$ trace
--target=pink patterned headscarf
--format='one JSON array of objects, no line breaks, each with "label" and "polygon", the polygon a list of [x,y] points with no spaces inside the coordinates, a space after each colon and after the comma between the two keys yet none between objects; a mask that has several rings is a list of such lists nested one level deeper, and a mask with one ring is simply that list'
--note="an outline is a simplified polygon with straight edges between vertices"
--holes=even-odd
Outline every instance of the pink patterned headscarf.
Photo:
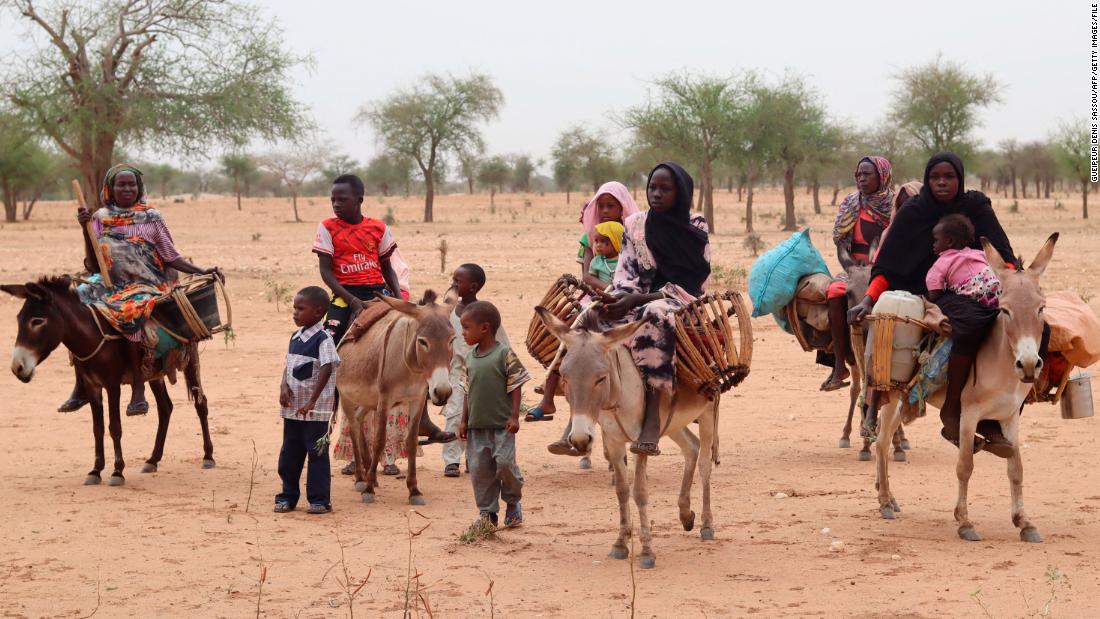
[{"label": "pink patterned headscarf", "polygon": [[628,188],[619,181],[611,181],[601,185],[594,195],[586,204],[582,213],[581,222],[590,240],[594,237],[596,225],[600,223],[598,219],[597,199],[602,195],[607,194],[615,198],[622,207],[622,224],[632,215],[641,212],[632,197]]}]

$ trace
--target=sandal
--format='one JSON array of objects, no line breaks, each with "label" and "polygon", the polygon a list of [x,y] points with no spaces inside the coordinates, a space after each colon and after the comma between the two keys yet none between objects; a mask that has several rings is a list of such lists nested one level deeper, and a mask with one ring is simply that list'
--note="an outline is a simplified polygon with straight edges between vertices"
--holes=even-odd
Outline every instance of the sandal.
[{"label": "sandal", "polygon": [[[975,435],[974,440],[973,452],[975,454],[984,449],[988,441],[982,437]],[[952,437],[946,428],[941,428],[941,436],[946,440],[959,448],[959,437],[957,436]]]},{"label": "sandal", "polygon": [[447,464],[444,469],[444,477],[456,478],[460,477],[460,471],[459,464],[455,463]]},{"label": "sandal", "polygon": [[289,503],[281,501],[275,502],[274,509],[273,508],[274,513],[288,513],[294,509]]},{"label": "sandal", "polygon": [[850,386],[851,382],[843,379],[835,380],[831,377],[821,385],[820,390],[824,392],[829,392],[839,390]]},{"label": "sandal", "polygon": [[429,436],[425,438],[421,438],[418,442],[419,445],[423,446],[437,443],[444,444],[456,441],[458,438],[457,434],[440,430],[436,430]]},{"label": "sandal", "polygon": [[1015,447],[1010,441],[1000,436],[999,438],[985,439],[982,445],[981,449],[1001,458],[1007,459],[1011,457],[1015,454]]},{"label": "sandal", "polygon": [[394,476],[400,475],[400,469],[394,464],[388,464],[383,467],[382,473],[383,475]]},{"label": "sandal", "polygon": [[355,460],[351,461],[340,470],[341,475],[351,475],[355,474],[356,465]]},{"label": "sandal", "polygon": [[521,506],[517,504],[514,509],[506,508],[506,512],[504,520],[504,528],[511,528],[519,526],[523,523],[523,515]]},{"label": "sandal", "polygon": [[524,418],[524,422],[550,421],[554,419],[554,413],[545,413],[540,405],[530,409]]},{"label": "sandal", "polygon": [[661,453],[656,442],[641,441],[637,441],[631,444],[630,450],[633,454],[648,456],[659,456]]},{"label": "sandal", "polygon": [[84,406],[89,403],[87,400],[75,398],[69,398],[58,407],[57,411],[60,413],[64,413],[75,412]]},{"label": "sandal", "polygon": [[535,394],[540,395],[544,395],[545,391],[544,385],[542,384],[541,384],[536,386],[533,390]]},{"label": "sandal", "polygon": [[126,416],[138,416],[147,414],[150,408],[148,401],[143,400],[138,402],[132,402],[126,407]]},{"label": "sandal", "polygon": [[549,452],[555,455],[574,456],[580,456],[584,455],[578,451],[566,440],[562,439],[548,445],[547,448]]}]

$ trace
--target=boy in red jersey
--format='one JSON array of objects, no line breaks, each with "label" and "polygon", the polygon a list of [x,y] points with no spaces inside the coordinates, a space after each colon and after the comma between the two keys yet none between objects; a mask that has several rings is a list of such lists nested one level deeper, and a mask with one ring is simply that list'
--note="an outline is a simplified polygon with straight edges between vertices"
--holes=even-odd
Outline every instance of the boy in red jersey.
[{"label": "boy in red jersey", "polygon": [[[384,221],[363,216],[362,209],[365,191],[364,184],[358,176],[345,174],[334,179],[330,196],[334,217],[323,220],[318,227],[312,251],[318,256],[321,278],[333,293],[323,327],[338,345],[355,316],[363,309],[364,303],[383,295],[400,298],[400,284],[390,259],[398,246]],[[444,443],[456,440],[457,436],[432,424],[428,415],[422,415],[419,435],[429,437],[430,441]]]}]

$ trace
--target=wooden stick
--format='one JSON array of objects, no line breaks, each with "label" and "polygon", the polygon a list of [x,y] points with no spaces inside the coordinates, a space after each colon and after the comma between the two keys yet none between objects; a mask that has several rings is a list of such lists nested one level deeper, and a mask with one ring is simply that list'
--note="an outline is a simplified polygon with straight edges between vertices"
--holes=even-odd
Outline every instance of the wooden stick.
[{"label": "wooden stick", "polygon": [[[112,282],[108,270],[106,261],[102,253],[95,234],[93,223],[89,220],[84,226],[84,230],[93,249],[100,272],[102,280],[105,286],[112,287]],[[72,186],[78,206],[87,209],[86,204],[80,183],[77,179],[72,179]]]}]

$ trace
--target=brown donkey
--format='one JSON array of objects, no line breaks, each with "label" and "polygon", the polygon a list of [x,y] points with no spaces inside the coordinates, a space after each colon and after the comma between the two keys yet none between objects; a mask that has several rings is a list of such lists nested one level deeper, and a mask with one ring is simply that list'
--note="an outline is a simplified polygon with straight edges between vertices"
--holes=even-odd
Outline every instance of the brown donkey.
[{"label": "brown donkey", "polygon": [[[1012,521],[1020,530],[1020,539],[1027,542],[1041,542],[1041,536],[1024,511],[1022,494],[1023,470],[1019,436],[1019,419],[1023,403],[1043,365],[1038,352],[1044,327],[1043,314],[1045,299],[1040,287],[1040,278],[1050,262],[1058,236],[1055,232],[1046,242],[1027,270],[1013,271],[984,238],[983,244],[988,261],[1002,283],[1003,293],[999,303],[1000,313],[986,341],[978,352],[974,368],[962,395],[962,412],[959,444],[965,446],[972,446],[978,422],[987,419],[999,421],[1006,437],[1015,447],[1007,465],[1012,505]],[[973,471],[974,455],[972,448],[959,449],[957,462],[958,494],[954,515],[958,525],[958,535],[964,540],[977,541],[981,539],[969,519],[967,507],[968,484]],[[886,452],[888,446],[880,443],[876,482],[881,517],[892,520],[899,509],[890,487]],[[890,432],[902,422],[911,422],[918,414],[905,397],[900,403],[897,391],[890,391],[882,416],[882,433]],[[928,403],[937,407],[942,406],[945,388],[930,396]]]},{"label": "brown donkey", "polygon": [[[91,308],[81,303],[68,277],[54,277],[19,285],[1,285],[0,290],[25,300],[17,316],[18,329],[11,367],[13,374],[24,383],[31,382],[35,369],[59,346],[64,345],[73,355],[78,380],[90,401],[95,442],[95,463],[85,480],[85,485],[99,484],[105,463],[104,448],[104,423],[102,389],[107,391],[109,411],[109,431],[114,444],[115,462],[109,485],[117,486],[124,483],[124,463],[121,445],[120,386],[131,381],[124,340],[120,340],[117,335],[104,332],[102,320],[95,317]],[[214,468],[213,447],[209,431],[207,401],[201,387],[197,345],[190,344],[183,371],[189,395],[194,401],[202,431],[204,448],[202,468]],[[155,472],[161,459],[173,405],[163,381],[163,374],[146,377],[157,403],[158,423],[154,451],[143,467],[143,472]]]},{"label": "brown donkey", "polygon": [[356,489],[361,492],[363,503],[374,503],[377,482],[377,465],[382,459],[386,436],[386,420],[391,411],[404,410],[409,418],[405,439],[408,456],[407,484],[410,505],[422,505],[426,502],[417,485],[416,465],[417,431],[429,394],[434,405],[442,406],[451,395],[449,372],[455,333],[449,318],[453,305],[436,303],[436,293],[427,291],[420,305],[385,297],[380,299],[394,310],[380,319],[355,341],[343,343],[339,349],[341,362],[335,373],[341,408],[349,421],[356,468]]}]

